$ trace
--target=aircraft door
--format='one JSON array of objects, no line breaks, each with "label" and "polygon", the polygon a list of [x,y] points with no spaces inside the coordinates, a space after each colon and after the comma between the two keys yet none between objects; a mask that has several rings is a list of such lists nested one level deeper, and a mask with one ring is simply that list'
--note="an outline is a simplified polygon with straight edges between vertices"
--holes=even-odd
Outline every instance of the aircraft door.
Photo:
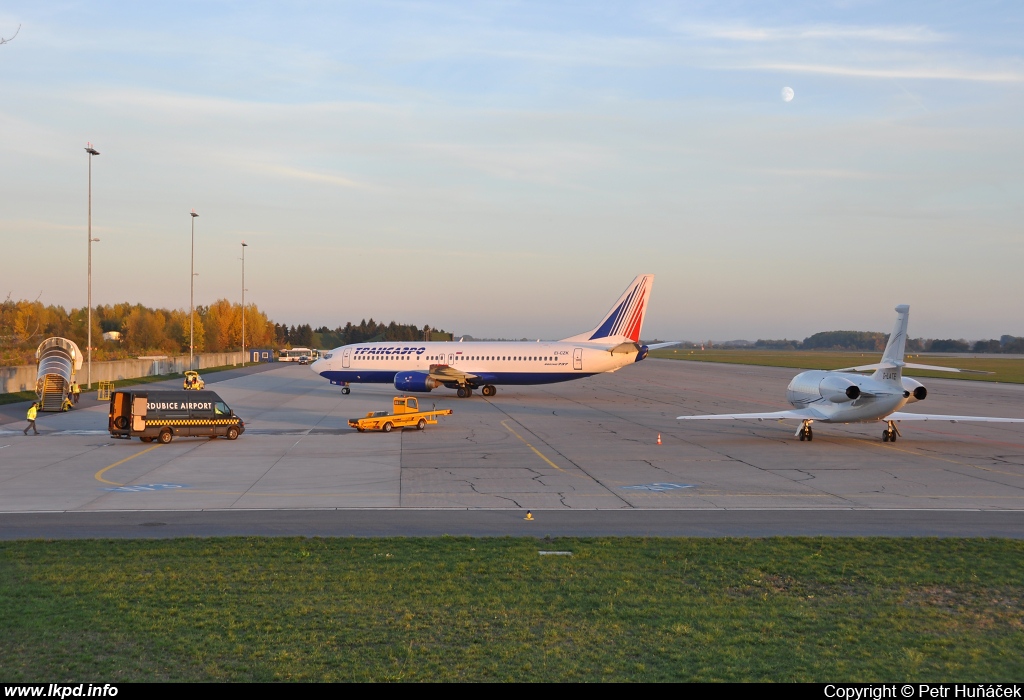
[{"label": "aircraft door", "polygon": [[132,403],[132,431],[141,431],[145,430],[145,419],[147,411],[147,397],[134,397]]},{"label": "aircraft door", "polygon": [[582,370],[583,348],[574,348],[573,355],[573,366],[574,370]]},{"label": "aircraft door", "polygon": [[342,361],[342,368],[350,368],[351,348],[347,348],[343,350]]}]

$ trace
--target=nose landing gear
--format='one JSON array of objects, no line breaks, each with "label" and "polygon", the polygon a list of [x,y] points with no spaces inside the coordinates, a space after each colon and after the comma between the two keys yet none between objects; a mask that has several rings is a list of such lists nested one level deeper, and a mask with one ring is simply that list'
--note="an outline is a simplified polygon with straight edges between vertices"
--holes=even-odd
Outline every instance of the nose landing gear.
[{"label": "nose landing gear", "polygon": [[796,434],[799,437],[800,441],[813,441],[813,433],[811,427],[812,420],[804,420],[801,425]]}]

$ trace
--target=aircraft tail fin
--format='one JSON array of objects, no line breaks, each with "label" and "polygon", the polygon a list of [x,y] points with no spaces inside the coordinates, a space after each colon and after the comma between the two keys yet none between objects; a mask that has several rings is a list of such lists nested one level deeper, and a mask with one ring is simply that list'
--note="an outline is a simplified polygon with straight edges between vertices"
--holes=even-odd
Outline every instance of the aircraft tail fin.
[{"label": "aircraft tail fin", "polygon": [[639,341],[642,326],[653,282],[653,274],[643,274],[636,277],[599,324],[588,332],[563,339],[563,342],[608,342],[618,340],[629,340],[635,343]]},{"label": "aircraft tail fin", "polygon": [[872,376],[875,380],[902,385],[902,370],[906,346],[909,311],[909,305],[902,304],[895,307],[897,314],[897,319],[892,332],[889,337],[879,367]]}]

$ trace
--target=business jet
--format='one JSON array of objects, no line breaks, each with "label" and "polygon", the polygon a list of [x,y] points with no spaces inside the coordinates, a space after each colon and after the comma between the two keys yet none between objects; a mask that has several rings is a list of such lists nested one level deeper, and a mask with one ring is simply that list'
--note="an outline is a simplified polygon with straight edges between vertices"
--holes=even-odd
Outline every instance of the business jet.
[{"label": "business jet", "polygon": [[[826,371],[815,370],[799,373],[788,385],[786,398],[794,409],[774,412],[679,416],[678,420],[799,420],[801,424],[796,433],[801,441],[813,439],[812,423],[837,423],[884,422],[888,425],[883,432],[883,442],[895,442],[900,433],[896,424],[905,421],[924,421],[1022,423],[1024,419],[908,413],[900,410],[906,405],[924,400],[929,392],[919,381],[901,376],[904,369],[914,369],[966,373],[988,374],[984,372],[904,362],[909,305],[896,306],[897,320],[879,363]],[[873,371],[870,376],[856,374]]]},{"label": "business jet", "polygon": [[643,360],[651,349],[675,344],[640,345],[639,340],[654,275],[639,275],[629,286],[602,321],[590,331],[555,342],[375,342],[351,344],[334,349],[312,364],[311,369],[348,393],[350,383],[392,383],[401,392],[428,392],[441,386],[456,390],[460,398],[470,397],[477,387],[485,397],[495,396],[498,385],[533,385],[561,382],[618,370],[622,367]]}]

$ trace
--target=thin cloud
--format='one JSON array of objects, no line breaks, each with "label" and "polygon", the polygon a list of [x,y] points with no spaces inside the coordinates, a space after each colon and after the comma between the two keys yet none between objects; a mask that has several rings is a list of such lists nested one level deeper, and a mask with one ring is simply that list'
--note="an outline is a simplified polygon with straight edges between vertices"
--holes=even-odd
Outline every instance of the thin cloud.
[{"label": "thin cloud", "polygon": [[289,166],[285,166],[262,164],[254,168],[260,171],[295,179],[328,184],[347,188],[366,189],[368,185],[340,175],[305,170]]},{"label": "thin cloud", "polygon": [[946,80],[995,83],[1007,83],[1024,82],[1024,73],[974,71],[952,68],[864,68],[834,65],[785,63],[767,63],[745,66],[744,68],[754,70],[870,78],[895,79]]},{"label": "thin cloud", "polygon": [[796,169],[782,169],[775,168],[762,171],[771,175],[790,177],[803,177],[848,180],[871,180],[882,179],[881,175],[869,172],[843,169],[826,169],[818,168]]},{"label": "thin cloud", "polygon": [[841,39],[896,43],[927,43],[945,41],[949,37],[923,26],[881,26],[877,27],[822,25],[815,25],[791,27],[757,27],[737,25],[683,25],[676,30],[693,36],[747,42],[772,42],[802,40],[832,40]]}]

